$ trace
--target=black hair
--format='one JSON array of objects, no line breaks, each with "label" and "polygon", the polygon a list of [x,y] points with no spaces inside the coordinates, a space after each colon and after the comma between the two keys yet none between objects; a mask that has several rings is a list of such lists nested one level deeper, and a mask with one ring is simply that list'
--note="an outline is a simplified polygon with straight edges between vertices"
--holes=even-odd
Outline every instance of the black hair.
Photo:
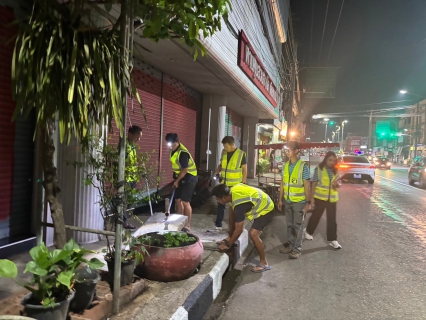
[{"label": "black hair", "polygon": [[299,142],[295,140],[290,140],[292,141],[288,141],[287,146],[288,148],[296,150],[300,150],[300,146]]},{"label": "black hair", "polygon": [[167,142],[174,143],[179,141],[179,139],[177,133],[167,133],[165,139]]},{"label": "black hair", "polygon": [[215,187],[214,187],[212,191],[212,195],[216,197],[217,198],[222,198],[225,196],[229,196],[230,194],[230,189],[227,185],[223,184],[220,184]]},{"label": "black hair", "polygon": [[136,134],[140,132],[142,132],[142,128],[136,125],[133,125],[129,127],[128,132],[128,133],[132,134]]},{"label": "black hair", "polygon": [[221,143],[222,141],[222,144],[226,144],[225,143],[230,145],[235,144],[235,139],[231,136],[226,136],[222,139]]},{"label": "black hair", "polygon": [[[335,153],[335,152],[332,151],[328,151],[325,156],[323,160],[319,165],[318,167],[322,170],[326,167],[326,163],[328,158],[332,156],[336,157],[337,160],[337,157]],[[331,169],[334,175],[335,174],[337,173],[336,163]]]}]

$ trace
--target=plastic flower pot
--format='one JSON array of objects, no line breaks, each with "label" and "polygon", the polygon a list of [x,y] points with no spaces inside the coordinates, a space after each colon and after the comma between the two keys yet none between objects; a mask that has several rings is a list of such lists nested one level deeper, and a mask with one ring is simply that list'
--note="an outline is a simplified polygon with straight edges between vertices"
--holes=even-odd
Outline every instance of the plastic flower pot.
[{"label": "plastic flower pot", "polygon": [[74,285],[75,295],[74,299],[71,301],[70,305],[69,310],[75,313],[78,313],[85,310],[91,305],[94,295],[97,283],[100,279],[98,271],[85,266],[77,271],[75,277],[76,281]]},{"label": "plastic flower pot", "polygon": [[46,308],[42,305],[35,305],[28,303],[32,298],[32,293],[27,294],[22,300],[22,304],[24,307],[24,313],[29,317],[38,320],[66,320],[70,303],[70,301],[75,297],[75,292],[71,289],[69,296],[64,300],[55,304],[54,308]]},{"label": "plastic flower pot", "polygon": [[[135,259],[131,260],[122,261],[121,264],[121,272],[120,287],[128,285],[132,283],[133,281],[133,276],[135,265]],[[105,258],[106,263],[107,261],[108,271],[108,281],[112,288],[113,287],[114,279],[114,260]]]}]

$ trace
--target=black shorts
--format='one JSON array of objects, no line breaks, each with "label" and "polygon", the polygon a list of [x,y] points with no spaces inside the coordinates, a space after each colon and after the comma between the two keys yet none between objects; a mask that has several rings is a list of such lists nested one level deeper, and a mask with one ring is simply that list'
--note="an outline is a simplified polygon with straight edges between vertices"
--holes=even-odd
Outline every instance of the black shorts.
[{"label": "black shorts", "polygon": [[259,217],[255,219],[254,219],[253,223],[251,227],[252,228],[259,231],[262,231],[267,224],[271,221],[272,217],[272,211],[264,215]]},{"label": "black shorts", "polygon": [[183,181],[182,179],[179,183],[179,187],[176,189],[175,194],[175,199],[179,199],[186,202],[190,202],[192,198],[196,185],[198,181],[198,177],[195,177],[195,178],[188,181]]}]

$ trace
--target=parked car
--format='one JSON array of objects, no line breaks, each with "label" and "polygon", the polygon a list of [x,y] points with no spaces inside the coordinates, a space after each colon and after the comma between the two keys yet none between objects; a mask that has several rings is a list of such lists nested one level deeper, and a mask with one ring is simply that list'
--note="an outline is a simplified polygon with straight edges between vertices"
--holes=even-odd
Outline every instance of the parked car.
[{"label": "parked car", "polygon": [[426,188],[426,157],[416,156],[413,160],[412,164],[409,170],[408,175],[409,184],[413,186],[415,182],[419,182],[420,189],[421,188]]},{"label": "parked car", "polygon": [[376,168],[380,168],[391,169],[391,163],[388,158],[381,156],[378,156],[374,162]]},{"label": "parked car", "polygon": [[367,180],[369,184],[373,184],[375,180],[375,166],[370,163],[368,159],[364,156],[358,155],[349,155],[347,156],[341,156],[339,159],[338,167],[340,179],[349,180]]}]

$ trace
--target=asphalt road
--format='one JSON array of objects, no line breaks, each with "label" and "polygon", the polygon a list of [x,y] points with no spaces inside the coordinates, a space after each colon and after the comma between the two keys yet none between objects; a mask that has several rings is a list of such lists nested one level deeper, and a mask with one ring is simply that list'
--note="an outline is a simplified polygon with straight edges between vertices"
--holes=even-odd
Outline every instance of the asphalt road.
[{"label": "asphalt road", "polygon": [[[375,184],[359,183],[344,183],[340,191],[340,200],[338,204],[338,241],[344,247],[340,250],[331,249],[325,237],[325,214],[315,232],[313,241],[304,241],[301,259],[289,261],[288,256],[278,253],[286,237],[285,220],[282,213],[277,213],[264,231],[264,241],[272,270],[260,274],[252,273],[250,265],[244,269],[238,283],[223,309],[220,320],[250,319],[426,319],[426,191],[409,185],[407,181],[407,168],[395,167],[390,171],[378,170]],[[254,264],[259,260],[254,252],[249,263]]]}]

